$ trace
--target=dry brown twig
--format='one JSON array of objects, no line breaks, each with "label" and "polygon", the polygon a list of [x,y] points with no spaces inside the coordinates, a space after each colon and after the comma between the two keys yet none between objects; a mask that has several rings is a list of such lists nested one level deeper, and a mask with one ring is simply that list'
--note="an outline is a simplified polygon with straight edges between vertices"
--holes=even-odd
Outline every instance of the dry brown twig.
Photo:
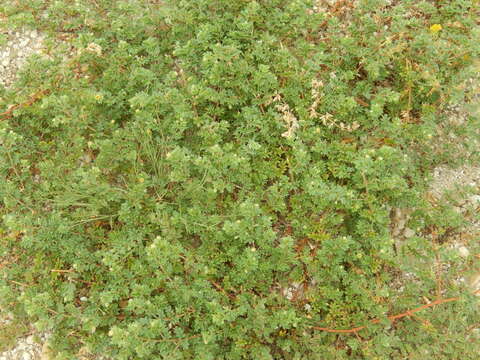
[{"label": "dry brown twig", "polygon": [[30,99],[22,103],[14,105],[12,105],[5,111],[1,113],[0,114],[0,121],[3,120],[10,118],[13,116],[13,111],[19,108],[26,107],[31,105],[37,101],[45,95],[49,93],[49,89],[44,89],[46,90],[41,90],[31,96]]},{"label": "dry brown twig", "polygon": [[[405,317],[413,317],[415,313],[431,307],[446,303],[452,302],[460,300],[460,297],[450,297],[452,298],[438,299],[429,303],[396,315],[392,315],[387,317],[392,323]],[[364,325],[349,329],[336,329],[325,327],[312,326],[311,328],[315,330],[323,331],[331,333],[339,333],[356,334],[360,331],[366,329],[369,325]],[[374,319],[370,320],[370,324],[376,324],[381,322],[381,319]],[[472,293],[476,295],[480,294],[480,290],[477,290]]]}]

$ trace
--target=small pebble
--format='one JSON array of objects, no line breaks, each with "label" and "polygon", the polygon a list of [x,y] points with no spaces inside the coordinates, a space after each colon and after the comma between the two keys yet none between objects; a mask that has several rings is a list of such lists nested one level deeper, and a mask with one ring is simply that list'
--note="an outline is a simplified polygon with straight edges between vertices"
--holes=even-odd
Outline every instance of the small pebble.
[{"label": "small pebble", "polygon": [[[475,292],[480,290],[480,273],[477,273],[470,278],[469,285],[473,292],[474,290]],[[480,296],[480,292],[477,292],[476,295],[479,296]]]},{"label": "small pebble", "polygon": [[460,246],[458,249],[458,251],[461,257],[466,258],[470,255],[470,253],[468,249],[464,246]]},{"label": "small pebble", "polygon": [[454,207],[453,209],[457,214],[461,214],[463,211],[464,210],[460,207]]},{"label": "small pebble", "polygon": [[33,337],[33,335],[31,335],[26,338],[26,343],[32,345],[30,344],[34,344]]},{"label": "small pebble", "polygon": [[475,203],[480,203],[480,195],[474,195],[469,198],[469,201],[475,205],[478,205]]},{"label": "small pebble", "polygon": [[404,233],[404,235],[406,238],[410,238],[414,236],[415,235],[415,231],[409,228],[405,228]]}]

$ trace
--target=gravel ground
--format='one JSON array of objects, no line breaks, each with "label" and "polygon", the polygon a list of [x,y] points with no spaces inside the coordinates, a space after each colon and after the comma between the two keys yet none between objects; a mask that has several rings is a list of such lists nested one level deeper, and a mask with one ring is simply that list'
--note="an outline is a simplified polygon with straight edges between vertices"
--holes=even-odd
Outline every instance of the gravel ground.
[{"label": "gravel ground", "polygon": [[[48,350],[45,345],[45,348],[34,340],[34,335],[29,336],[24,338],[18,339],[18,340],[14,348],[0,354],[0,360],[48,360]],[[45,343],[47,337],[43,336],[40,338],[43,343]]]},{"label": "gravel ground", "polygon": [[[16,79],[18,71],[26,62],[29,57],[34,54],[42,54],[45,36],[36,30],[29,30],[26,29],[18,31],[12,31],[2,30],[0,33],[6,40],[0,47],[0,84],[7,88],[13,84]],[[0,360],[47,360],[48,351],[47,346],[37,343],[33,334],[29,336],[19,339],[14,348],[0,354]],[[13,319],[9,316],[2,313],[0,321],[0,331],[2,331],[2,327],[6,327]],[[47,340],[45,334],[36,335],[42,344]]]},{"label": "gravel ground", "polygon": [[[434,170],[434,178],[430,192],[433,196],[433,198],[439,200],[443,198],[452,199],[454,202],[454,210],[463,216],[467,221],[468,225],[459,232],[448,237],[445,241],[452,248],[457,250],[459,255],[466,261],[470,261],[474,256],[478,258],[480,254],[473,254],[469,246],[477,242],[480,237],[480,219],[475,218],[480,212],[480,167],[476,166],[463,166],[456,169],[452,169],[445,167],[439,167]],[[480,291],[480,272],[476,272],[466,279],[462,277],[457,280],[460,282],[465,282],[471,291]],[[460,191],[460,188],[466,185],[472,190],[467,193]],[[480,297],[480,292],[476,294]],[[447,267],[444,271],[448,271]]]},{"label": "gravel ground", "polygon": [[[15,81],[17,72],[25,63],[28,57],[34,54],[42,54],[44,35],[35,30],[24,30],[22,31],[0,31],[7,39],[6,43],[0,46],[0,84],[8,87]],[[452,169],[445,167],[440,167],[434,170],[434,180],[430,192],[433,197],[438,200],[447,192],[455,189],[457,185],[469,184],[475,192],[466,198],[460,199],[457,208],[459,213],[465,214],[472,209],[480,210],[480,167],[463,166],[457,169]],[[0,354],[0,360],[50,360],[48,345],[46,343],[48,337],[44,334],[37,335],[41,343],[36,343],[33,335],[18,339],[16,345],[11,349]],[[393,223],[392,230],[392,237],[404,240],[416,235],[414,231],[406,226],[409,218],[409,211],[405,209],[392,209],[392,216]],[[451,122],[461,125],[465,118],[465,113],[460,106],[453,106],[451,110]],[[466,259],[473,255],[468,247],[457,239],[452,239],[452,245],[458,250],[460,255]],[[467,280],[472,290],[480,290],[480,272]],[[480,221],[472,221],[468,231],[477,235],[480,234]],[[4,314],[0,320],[0,329],[11,320]],[[476,88],[480,82],[471,80],[469,87]],[[79,359],[89,359],[88,354],[80,355]]]},{"label": "gravel ground", "polygon": [[25,63],[28,57],[34,54],[42,54],[44,35],[35,30],[23,30],[21,31],[4,31],[0,33],[7,38],[6,44],[0,47],[0,84],[7,88],[9,86],[15,81],[17,72]]}]

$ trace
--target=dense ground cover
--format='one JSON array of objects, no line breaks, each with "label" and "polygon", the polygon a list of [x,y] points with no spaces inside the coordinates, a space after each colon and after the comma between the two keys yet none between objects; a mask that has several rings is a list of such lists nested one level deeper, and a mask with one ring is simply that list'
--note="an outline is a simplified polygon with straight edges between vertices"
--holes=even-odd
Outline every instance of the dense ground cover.
[{"label": "dense ground cover", "polygon": [[[1,5],[11,26],[34,25],[47,32],[67,34],[74,53],[65,59],[66,50],[53,51],[50,59],[34,59],[13,88],[0,90],[2,108],[0,127],[1,260],[0,306],[32,319],[39,330],[52,332],[51,344],[59,359],[73,359],[80,350],[121,359],[356,359],[476,358],[479,338],[471,334],[479,315],[478,299],[455,278],[468,272],[470,267],[442,243],[442,234],[461,228],[463,219],[446,204],[435,206],[425,197],[430,171],[435,165],[459,162],[450,146],[436,147],[438,128],[478,140],[479,119],[472,116],[460,126],[449,125],[443,112],[448,103],[465,99],[464,81],[470,77],[479,53],[478,1],[309,1],[305,0],[91,1],[29,1]],[[395,242],[390,229],[395,208],[413,208],[409,225],[416,234]],[[393,323],[386,317],[453,296],[456,300],[433,306]],[[449,273],[442,275],[437,264],[449,265]],[[367,325],[359,331],[331,332]],[[461,162],[479,161],[478,154]]]}]

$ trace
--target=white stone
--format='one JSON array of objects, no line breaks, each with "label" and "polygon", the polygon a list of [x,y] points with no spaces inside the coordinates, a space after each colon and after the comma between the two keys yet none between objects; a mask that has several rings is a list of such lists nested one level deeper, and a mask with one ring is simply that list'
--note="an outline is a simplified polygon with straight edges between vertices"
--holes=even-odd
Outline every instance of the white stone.
[{"label": "white stone", "polygon": [[475,291],[477,296],[480,296],[480,273],[477,273],[470,278],[469,285],[473,291]]},{"label": "white stone", "polygon": [[458,249],[458,251],[461,257],[467,258],[470,254],[469,250],[464,246],[460,246]]},{"label": "white stone", "polygon": [[473,196],[469,197],[469,201],[475,204],[476,205],[475,203],[480,203],[480,195],[471,195]]},{"label": "white stone", "polygon": [[460,207],[453,207],[453,210],[458,214],[462,214],[464,210]]},{"label": "white stone", "polygon": [[415,235],[415,231],[409,228],[405,228],[404,233],[404,235],[406,238],[410,238],[414,236]]}]

